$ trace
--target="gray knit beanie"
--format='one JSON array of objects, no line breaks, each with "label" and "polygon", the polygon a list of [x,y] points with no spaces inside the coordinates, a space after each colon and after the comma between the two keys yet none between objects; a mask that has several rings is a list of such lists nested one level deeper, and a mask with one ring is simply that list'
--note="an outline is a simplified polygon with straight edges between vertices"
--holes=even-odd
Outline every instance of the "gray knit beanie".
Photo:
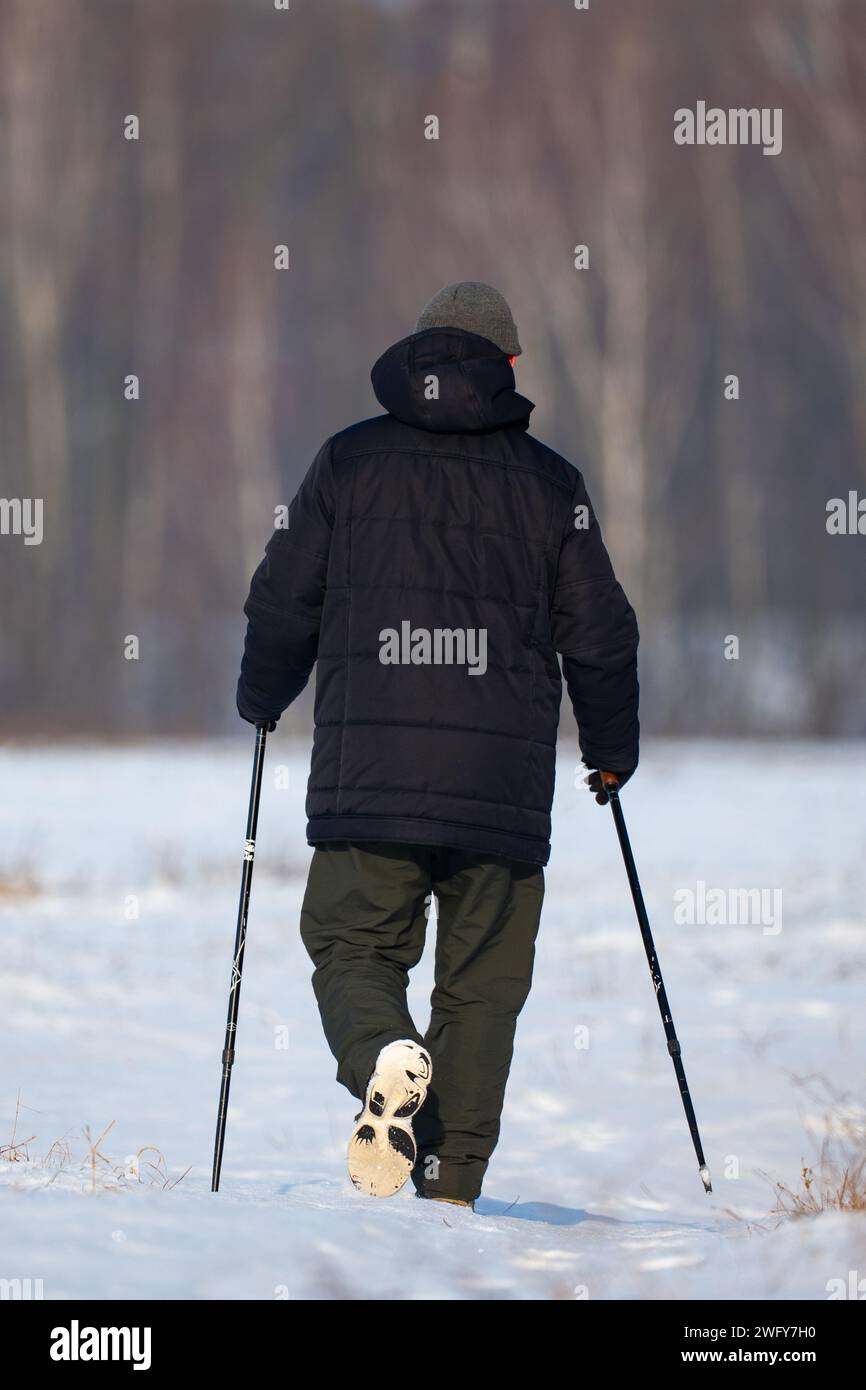
[{"label": "gray knit beanie", "polygon": [[507,355],[519,355],[522,351],[510,307],[502,294],[491,286],[481,282],[468,281],[452,284],[441,289],[424,308],[416,324],[416,332],[439,327],[460,329],[477,334],[492,341]]}]

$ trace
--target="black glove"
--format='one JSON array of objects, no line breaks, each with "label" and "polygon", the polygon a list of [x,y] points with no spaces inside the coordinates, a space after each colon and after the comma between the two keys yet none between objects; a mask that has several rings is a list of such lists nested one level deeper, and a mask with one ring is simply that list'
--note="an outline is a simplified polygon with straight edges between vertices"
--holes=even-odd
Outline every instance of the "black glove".
[{"label": "black glove", "polygon": [[277,723],[276,719],[270,716],[261,716],[253,713],[246,700],[240,681],[237,690],[236,702],[238,713],[245,721],[251,723],[257,728],[264,728],[268,732],[272,732],[276,729]]},{"label": "black glove", "polygon": [[[607,804],[609,800],[608,794],[604,788],[599,770],[588,768],[584,781],[594,795],[597,803],[601,805]],[[616,776],[620,788],[634,775],[635,768],[625,772],[618,771],[610,767],[603,770]]]},{"label": "black glove", "polygon": [[239,708],[238,712],[245,721],[252,724],[258,729],[264,729],[268,732],[273,732],[277,726],[277,721],[270,717],[261,717],[246,713]]},{"label": "black glove", "polygon": [[268,732],[273,732],[277,726],[277,721],[270,717],[260,717],[244,711],[239,704],[238,712],[245,721],[252,724],[258,729],[264,729]]}]

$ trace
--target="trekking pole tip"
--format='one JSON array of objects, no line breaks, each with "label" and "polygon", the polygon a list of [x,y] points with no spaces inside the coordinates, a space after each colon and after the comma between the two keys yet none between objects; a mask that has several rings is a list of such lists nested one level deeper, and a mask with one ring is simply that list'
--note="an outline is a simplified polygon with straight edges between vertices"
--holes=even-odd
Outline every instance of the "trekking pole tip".
[{"label": "trekking pole tip", "polygon": [[708,1167],[704,1164],[699,1169],[699,1173],[706,1193],[708,1194],[712,1193],[711,1175]]}]

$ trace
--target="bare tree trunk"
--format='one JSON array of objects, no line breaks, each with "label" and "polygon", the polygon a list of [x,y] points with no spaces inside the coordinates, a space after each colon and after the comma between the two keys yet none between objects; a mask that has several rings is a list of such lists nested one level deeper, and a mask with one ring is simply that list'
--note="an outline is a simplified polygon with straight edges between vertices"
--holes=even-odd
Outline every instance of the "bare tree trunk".
[{"label": "bare tree trunk", "polygon": [[181,169],[181,127],[178,98],[179,39],[176,9],[169,0],[138,0],[137,16],[141,34],[138,89],[130,93],[130,110],[141,117],[140,141],[129,143],[127,157],[138,165],[138,255],[133,323],[127,339],[134,344],[133,360],[115,364],[116,375],[106,386],[121,395],[124,377],[134,372],[140,379],[141,400],[125,402],[123,407],[133,413],[133,439],[127,463],[130,474],[130,497],[124,522],[122,590],[127,621],[136,634],[156,616],[170,567],[166,529],[169,512],[178,502],[172,482],[189,464],[182,451],[196,441],[194,432],[187,433],[184,445],[173,430],[177,401],[185,380],[188,391],[192,389],[192,363],[178,381],[175,333],[179,300],[181,245],[184,217]]},{"label": "bare tree trunk", "polygon": [[614,39],[611,63],[604,89],[606,171],[603,187],[603,246],[606,305],[605,309],[601,398],[601,445],[605,495],[605,525],[607,540],[626,591],[639,603],[643,599],[647,552],[647,452],[644,434],[647,374],[646,351],[647,309],[646,256],[646,176],[639,94],[642,79],[641,34],[634,28],[622,29]]},{"label": "bare tree trunk", "polygon": [[54,519],[63,516],[69,452],[60,334],[64,311],[58,278],[63,240],[51,241],[52,221],[45,206],[46,190],[51,180],[53,130],[48,96],[54,76],[50,50],[74,41],[75,21],[66,16],[62,35],[45,23],[45,12],[30,0],[14,0],[5,43],[9,92],[9,150],[10,195],[8,213],[11,232],[11,279],[16,326],[15,338],[20,346],[31,495],[44,497]]},{"label": "bare tree trunk", "polygon": [[[704,225],[710,271],[714,285],[713,308],[716,336],[726,349],[726,361],[716,363],[718,376],[711,386],[712,425],[721,499],[728,595],[735,615],[741,620],[762,612],[767,601],[766,547],[762,531],[764,483],[750,453],[750,432],[746,422],[754,416],[747,397],[752,392],[765,400],[768,389],[752,352],[748,327],[749,300],[743,205],[731,157],[711,161],[706,159],[699,164],[704,210]],[[726,399],[723,388],[724,377],[735,373],[740,380],[740,400]]]}]

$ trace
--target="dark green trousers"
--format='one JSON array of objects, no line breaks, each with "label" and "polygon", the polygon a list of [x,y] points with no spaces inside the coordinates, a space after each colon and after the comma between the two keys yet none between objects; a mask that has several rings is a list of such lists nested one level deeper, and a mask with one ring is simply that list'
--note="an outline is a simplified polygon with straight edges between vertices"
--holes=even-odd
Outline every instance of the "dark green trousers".
[{"label": "dark green trousers", "polygon": [[[379,1051],[387,1042],[411,1037],[431,1051],[434,1078],[425,1105],[413,1123],[419,1152],[412,1180],[420,1193],[472,1200],[476,1198],[497,1140],[517,1018],[529,992],[544,888],[543,870],[537,866],[445,848],[386,843],[332,843],[315,848],[302,910],[301,935],[314,965],[313,984],[327,1041],[338,1063],[337,1078],[354,1096],[363,1097]],[[438,908],[434,986],[428,1031],[420,1033],[407,1009],[408,972],[422,956],[433,894]]]}]

